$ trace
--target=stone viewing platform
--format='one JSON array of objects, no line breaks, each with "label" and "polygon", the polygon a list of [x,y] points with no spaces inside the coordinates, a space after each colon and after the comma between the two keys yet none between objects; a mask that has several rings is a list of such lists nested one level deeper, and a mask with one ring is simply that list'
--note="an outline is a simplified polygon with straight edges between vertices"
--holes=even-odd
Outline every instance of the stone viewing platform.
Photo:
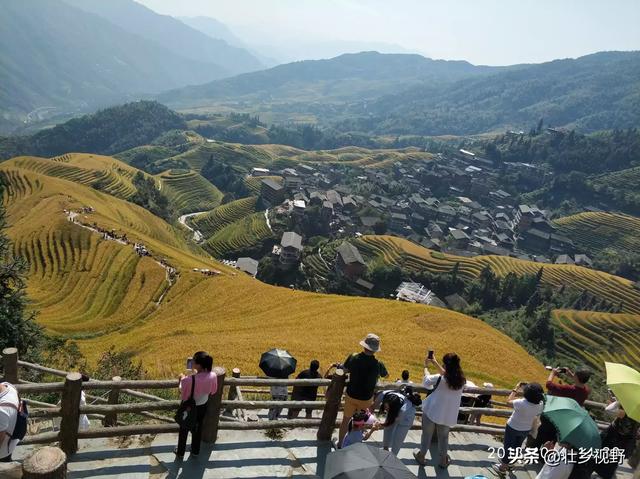
[{"label": "stone viewing platform", "polygon": [[[0,464],[0,478],[20,477],[20,462],[43,445],[58,445],[67,457],[67,478],[138,478],[161,479],[323,477],[326,457],[334,448],[346,377],[340,369],[329,379],[273,379],[242,376],[235,368],[229,378],[224,368],[214,368],[219,380],[218,392],[210,396],[203,426],[203,444],[199,457],[191,457],[188,449],[184,459],[177,459],[173,451],[177,443],[178,425],[171,419],[180,401],[163,398],[146,391],[177,390],[177,380],[128,380],[116,377],[109,381],[82,381],[80,375],[18,360],[15,348],[3,350],[2,362],[4,379],[16,385],[21,396],[30,406],[29,433],[13,453],[15,476]],[[491,449],[501,447],[505,420],[512,412],[501,399],[512,391],[503,389],[466,387],[465,394],[492,394],[493,400],[489,408],[460,407],[462,414],[479,413],[490,420],[479,425],[460,423],[452,427],[449,442],[450,467],[446,470],[433,467],[431,460],[426,467],[419,467],[411,454],[420,442],[420,411],[397,457],[418,477],[464,477],[478,475],[492,477],[490,469],[498,460],[490,457]],[[299,385],[318,386],[324,389],[316,401],[271,401],[269,387],[274,385],[287,386]],[[313,418],[267,421],[267,409],[274,406],[288,408],[308,408],[313,410]],[[541,464],[516,467],[510,476],[520,479],[534,479]],[[20,378],[20,369],[28,370],[32,379],[39,375],[43,380],[64,379],[56,382],[31,382]],[[632,474],[627,464],[618,468],[617,478],[630,479]],[[80,414],[91,416],[90,429],[79,430]],[[375,432],[367,443],[381,447],[382,432]],[[48,403],[40,401],[43,393],[59,396],[59,401]],[[400,383],[378,384],[377,389],[399,389]],[[603,409],[603,404],[588,402],[587,406],[596,412]],[[87,405],[81,403],[81,392],[86,394]],[[433,443],[430,451],[435,455],[437,444]],[[424,387],[416,385],[414,390],[424,392]],[[30,477],[59,478],[63,475]]]}]

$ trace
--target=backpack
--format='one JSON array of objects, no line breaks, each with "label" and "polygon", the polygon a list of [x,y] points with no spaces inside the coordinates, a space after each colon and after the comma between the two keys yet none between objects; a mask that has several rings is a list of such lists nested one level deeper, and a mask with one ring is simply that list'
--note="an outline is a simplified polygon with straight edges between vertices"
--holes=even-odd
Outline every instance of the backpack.
[{"label": "backpack", "polygon": [[196,403],[194,398],[195,380],[195,375],[192,375],[191,390],[190,397],[186,400],[182,401],[174,417],[174,421],[179,425],[181,429],[186,429],[190,431],[194,430],[197,422]]},{"label": "backpack", "polygon": [[16,424],[12,433],[7,433],[11,441],[16,440],[22,440],[26,436],[28,423],[28,409],[26,401],[18,399],[18,406],[10,402],[0,402],[0,406],[10,407],[16,410],[17,412]]}]

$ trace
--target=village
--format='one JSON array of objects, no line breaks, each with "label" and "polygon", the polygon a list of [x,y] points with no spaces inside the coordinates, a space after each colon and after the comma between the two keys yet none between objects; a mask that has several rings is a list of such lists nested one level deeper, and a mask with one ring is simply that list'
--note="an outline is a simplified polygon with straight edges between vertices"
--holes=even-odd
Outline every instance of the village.
[{"label": "village", "polygon": [[[498,165],[467,150],[461,149],[452,155],[436,154],[431,159],[416,155],[415,159],[395,163],[385,169],[329,164],[302,164],[296,167],[273,171],[263,168],[253,168],[251,176],[262,177],[260,195],[263,205],[270,209],[272,217],[281,219],[291,230],[283,231],[271,253],[275,263],[284,270],[298,268],[302,261],[306,241],[317,236],[344,241],[331,258],[322,258],[328,266],[353,283],[354,290],[366,295],[375,286],[362,278],[366,265],[361,253],[348,239],[370,234],[386,234],[404,238],[433,251],[468,257],[479,255],[507,256],[547,264],[574,264],[591,268],[593,260],[578,250],[571,240],[558,232],[550,217],[550,213],[531,204],[520,204],[515,196],[500,188],[503,174],[516,174],[541,183],[549,173],[543,167],[524,163],[502,163]],[[419,284],[402,284],[396,297],[407,300],[432,303],[427,290],[420,294],[406,293],[410,291],[422,291]],[[258,259],[240,258],[238,267],[254,276],[258,273]],[[282,180],[273,179],[277,174]]]}]

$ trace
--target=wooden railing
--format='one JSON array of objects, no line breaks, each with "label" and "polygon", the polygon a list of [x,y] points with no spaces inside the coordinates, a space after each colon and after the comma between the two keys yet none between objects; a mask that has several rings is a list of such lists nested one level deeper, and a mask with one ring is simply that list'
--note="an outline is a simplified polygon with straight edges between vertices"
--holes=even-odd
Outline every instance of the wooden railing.
[{"label": "wooden railing", "polygon": [[[16,349],[8,348],[3,351],[2,360],[5,380],[15,384],[22,397],[50,393],[60,394],[59,406],[27,398],[32,407],[30,418],[61,418],[59,431],[46,432],[27,436],[22,444],[41,444],[59,441],[62,448],[69,456],[77,451],[79,439],[99,438],[145,434],[176,433],[180,429],[170,417],[155,414],[151,411],[175,411],[181,401],[165,399],[139,390],[177,389],[178,380],[129,380],[116,377],[109,381],[97,380],[83,382],[80,373],[62,371],[19,360]],[[317,439],[329,441],[336,427],[347,377],[340,368],[330,379],[278,379],[251,377],[241,377],[239,369],[233,369],[231,377],[227,377],[225,369],[217,367],[214,371],[218,377],[218,391],[210,397],[203,427],[202,441],[215,443],[219,430],[249,430],[298,427],[317,428]],[[246,399],[244,394],[261,395],[268,391],[265,387],[274,386],[308,386],[327,387],[322,401],[279,401]],[[247,411],[266,409],[276,407],[323,411],[320,419],[287,419],[263,422]],[[502,435],[505,428],[499,424],[484,424],[479,425],[457,424],[452,430]],[[497,418],[507,418],[513,411],[503,407],[482,408],[462,407],[459,411],[464,414],[474,413]],[[61,378],[65,381],[43,383],[31,383],[20,380],[19,372],[21,368]],[[103,427],[79,430],[80,414],[96,415],[102,419]],[[127,425],[119,422],[118,416],[124,413],[138,415],[160,423]],[[465,388],[464,393],[509,396],[511,389]],[[378,383],[376,390],[398,389],[404,385],[397,383]],[[97,403],[81,405],[81,392]],[[95,391],[107,392],[107,398],[90,395]],[[428,392],[422,385],[413,385],[415,392]],[[123,396],[130,396],[139,402],[122,402]],[[604,404],[589,402],[590,407],[602,409]],[[417,422],[412,428],[420,429]]]}]

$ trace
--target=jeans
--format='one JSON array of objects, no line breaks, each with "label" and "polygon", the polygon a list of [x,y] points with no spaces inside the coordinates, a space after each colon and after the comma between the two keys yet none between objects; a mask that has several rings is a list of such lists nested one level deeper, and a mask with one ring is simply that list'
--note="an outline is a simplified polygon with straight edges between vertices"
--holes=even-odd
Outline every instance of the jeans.
[{"label": "jeans", "polygon": [[[207,410],[207,403],[196,406],[196,417],[197,419],[195,427],[193,431],[191,431],[192,436],[190,453],[195,455],[199,454],[200,450],[203,421]],[[175,453],[179,456],[184,456],[186,449],[186,445],[187,437],[190,431],[184,427],[179,430],[177,452]]]},{"label": "jeans", "polygon": [[[268,415],[268,419],[271,420],[277,420],[281,413],[284,408],[285,407],[279,406],[276,406],[269,408]],[[281,396],[283,395],[272,395],[271,399],[274,401],[286,401],[287,399],[287,395]]]},{"label": "jeans", "polygon": [[450,428],[449,426],[437,424],[429,419],[426,414],[423,413],[422,418],[422,432],[420,452],[424,455],[429,451],[434,431],[437,431],[439,464],[443,465],[447,463],[448,439]]},{"label": "jeans", "polygon": [[397,456],[412,425],[415,417],[415,407],[407,400],[401,409],[393,425],[386,427],[383,433],[383,447],[386,449],[390,449]]},{"label": "jeans", "polygon": [[501,461],[504,464],[510,464],[511,457],[516,457],[514,450],[511,454],[509,450],[512,449],[520,448],[527,437],[529,431],[519,431],[513,428],[506,424],[504,440],[504,447],[505,454]]}]

